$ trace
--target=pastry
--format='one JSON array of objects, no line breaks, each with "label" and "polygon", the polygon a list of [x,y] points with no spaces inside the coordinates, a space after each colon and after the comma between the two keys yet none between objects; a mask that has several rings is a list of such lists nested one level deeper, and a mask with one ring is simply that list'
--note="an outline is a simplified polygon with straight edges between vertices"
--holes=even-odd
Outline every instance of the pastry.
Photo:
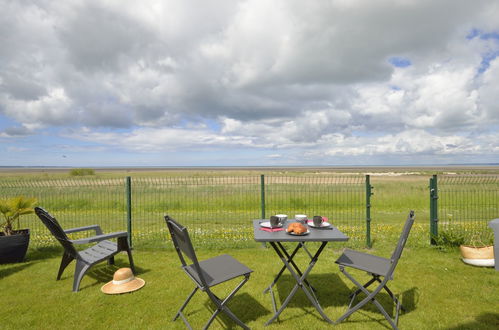
[{"label": "pastry", "polygon": [[292,232],[299,235],[303,234],[307,232],[307,228],[302,224],[297,222],[294,222],[289,225],[286,230],[289,234],[290,233]]}]

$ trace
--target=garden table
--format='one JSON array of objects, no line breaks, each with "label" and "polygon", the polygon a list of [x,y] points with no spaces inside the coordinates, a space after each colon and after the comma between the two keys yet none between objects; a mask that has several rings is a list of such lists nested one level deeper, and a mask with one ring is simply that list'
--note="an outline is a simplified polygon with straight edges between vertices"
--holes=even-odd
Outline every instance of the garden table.
[{"label": "garden table", "polygon": [[[285,230],[269,232],[261,229],[260,223],[267,220],[262,219],[253,221],[254,233],[254,237],[255,241],[269,243],[272,247],[282,262],[283,266],[273,281],[264,291],[264,293],[271,291],[274,313],[273,317],[264,325],[268,325],[278,318],[278,317],[286,307],[299,288],[302,289],[307,297],[322,317],[330,324],[335,323],[327,317],[319,303],[315,293],[317,291],[308,282],[307,277],[315,265],[321,253],[329,242],[340,241],[348,241],[348,237],[332,225],[325,228],[314,228],[308,225],[309,234],[300,236],[288,234]],[[286,269],[290,272],[296,283],[291,291],[278,310],[276,304],[272,288],[277,282],[282,274]],[[293,260],[295,256],[301,248],[310,256],[310,261],[304,271],[301,271]],[[309,251],[305,246],[305,242],[321,242],[321,245],[313,255]],[[284,242],[297,243],[293,251],[290,254],[283,245]],[[295,220],[289,220],[283,226],[284,229]]]}]

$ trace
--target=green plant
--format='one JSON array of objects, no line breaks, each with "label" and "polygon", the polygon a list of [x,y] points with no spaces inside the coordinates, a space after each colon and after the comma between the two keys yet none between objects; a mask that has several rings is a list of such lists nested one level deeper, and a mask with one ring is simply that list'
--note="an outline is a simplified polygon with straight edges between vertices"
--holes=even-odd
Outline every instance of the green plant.
[{"label": "green plant", "polygon": [[30,214],[34,212],[33,208],[37,202],[36,198],[26,198],[22,196],[21,196],[0,200],[0,214],[1,212],[5,220],[0,224],[6,236],[14,235],[13,224],[17,219],[18,224],[17,225],[19,228],[19,219],[21,215]]},{"label": "green plant", "polygon": [[436,244],[440,249],[444,249],[448,247],[457,247],[465,243],[465,237],[462,231],[456,230],[453,224],[453,214],[447,214],[448,226],[449,229],[442,231],[437,235],[432,235],[432,238]]},{"label": "green plant", "polygon": [[82,176],[91,175],[95,175],[95,171],[93,169],[85,168],[75,168],[77,169],[72,169],[69,174],[72,176]]},{"label": "green plant", "polygon": [[459,233],[452,231],[442,231],[436,236],[432,236],[437,246],[457,247],[465,243],[465,236],[460,233]]},{"label": "green plant", "polygon": [[462,244],[476,248],[479,248],[489,246],[493,244],[493,234],[491,230],[486,230],[482,232],[475,232],[468,238],[464,239]]}]

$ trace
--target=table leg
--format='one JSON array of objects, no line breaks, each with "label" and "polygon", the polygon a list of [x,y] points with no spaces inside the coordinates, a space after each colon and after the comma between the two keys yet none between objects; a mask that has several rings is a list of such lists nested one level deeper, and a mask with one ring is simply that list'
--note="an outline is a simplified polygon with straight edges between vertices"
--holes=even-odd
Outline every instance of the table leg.
[{"label": "table leg", "polygon": [[[277,242],[277,243],[281,249],[281,251],[285,254],[288,259],[288,263],[289,261],[293,266],[298,274],[301,276],[303,275],[301,271],[298,267],[293,260],[293,256],[289,256],[286,249],[284,247],[280,242]],[[313,260],[313,257],[305,246],[305,242],[300,242],[297,248],[302,247],[310,257],[311,260]],[[306,278],[305,278],[304,282],[315,292],[315,288],[310,284]],[[283,266],[284,269],[281,270],[284,270],[286,266]]]},{"label": "table leg", "polygon": [[[276,244],[272,241],[271,243],[270,243],[286,267],[295,279],[296,283],[292,290],[279,309],[269,321],[264,325],[268,325],[276,319],[286,307],[299,288],[301,288],[312,303],[316,309],[325,320],[333,325],[334,322],[327,317],[324,312],[312,290],[309,291],[306,287],[310,285],[306,282],[306,278],[314,266],[317,261],[319,256],[327,244],[327,242],[323,242],[311,260],[305,272],[301,273],[295,263],[293,262],[293,267],[291,267],[290,261],[286,258],[287,252],[280,243]],[[274,311],[276,310],[275,301],[274,302]],[[297,272],[292,268],[296,268]]]},{"label": "table leg", "polygon": [[[275,296],[272,287],[275,285],[285,269],[286,269],[286,265],[284,265],[281,269],[278,274],[274,279],[272,283],[264,290],[264,293],[270,292],[272,300],[272,304],[273,310],[275,315],[279,315],[277,313],[277,305],[275,300]],[[291,255],[287,254],[287,252],[283,246],[279,242],[279,247],[275,245],[276,244],[272,242],[270,243],[273,248],[278,254],[279,256],[279,249],[282,249],[285,253],[287,257],[287,262],[289,263],[298,251],[303,246],[301,243],[297,245]],[[296,264],[293,263],[295,268],[297,268]]]},{"label": "table leg", "polygon": [[[291,255],[287,254],[287,252],[282,245],[283,244],[278,243],[281,249],[285,252],[288,259],[287,260],[288,263],[291,262],[293,263],[295,268],[297,268],[297,267],[292,260],[299,249],[303,246],[301,243],[297,245]],[[282,274],[286,268],[285,264],[280,270],[276,277],[275,277],[273,281],[262,293],[266,293],[271,290],[271,288],[275,285]],[[275,244],[276,243],[270,242],[271,245],[274,249],[277,252]]]}]

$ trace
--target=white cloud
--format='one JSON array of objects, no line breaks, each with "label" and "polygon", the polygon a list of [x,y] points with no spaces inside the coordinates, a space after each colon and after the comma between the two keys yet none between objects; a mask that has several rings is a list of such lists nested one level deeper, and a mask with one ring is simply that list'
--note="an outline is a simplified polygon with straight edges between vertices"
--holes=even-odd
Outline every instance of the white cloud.
[{"label": "white cloud", "polygon": [[[4,14],[0,18],[0,57],[0,114],[15,122],[4,125],[1,136],[12,136],[20,132],[16,127],[53,135],[53,128],[62,128],[63,136],[126,150],[153,152],[165,150],[243,148],[268,151],[274,160],[310,155],[313,159],[322,153],[330,156],[409,155],[431,154],[435,155],[486,154],[497,150],[497,144],[484,137],[499,126],[499,72],[498,3],[487,1],[320,1],[241,1],[223,0],[204,2],[171,0],[146,2],[124,1],[76,1],[60,3],[41,0],[29,2],[2,1],[0,8]],[[394,57],[406,59],[409,66],[397,67],[388,61]]]}]

